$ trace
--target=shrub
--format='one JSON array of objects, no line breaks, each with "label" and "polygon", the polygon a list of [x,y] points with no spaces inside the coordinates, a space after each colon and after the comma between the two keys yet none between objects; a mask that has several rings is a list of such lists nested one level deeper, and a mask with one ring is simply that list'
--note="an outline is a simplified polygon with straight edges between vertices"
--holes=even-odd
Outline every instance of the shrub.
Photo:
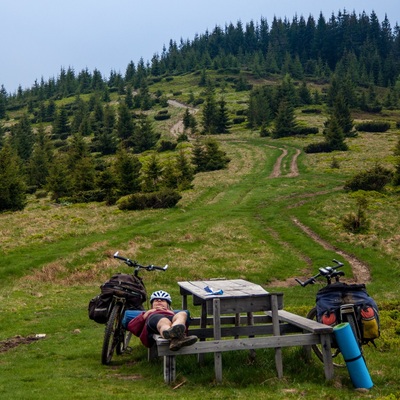
[{"label": "shrub", "polygon": [[345,190],[350,191],[364,190],[367,191],[381,191],[392,179],[393,173],[389,170],[378,164],[372,168],[368,170],[359,173],[345,183],[344,188]]},{"label": "shrub", "polygon": [[314,134],[318,134],[319,130],[317,127],[298,126],[297,126],[295,132],[296,135],[303,135]]},{"label": "shrub", "polygon": [[158,114],[154,116],[154,119],[158,121],[165,120],[169,119],[171,116],[170,114]]},{"label": "shrub", "polygon": [[312,143],[304,147],[305,154],[306,153],[328,153],[332,151],[329,145],[329,143],[325,142],[319,142],[315,143]]},{"label": "shrub", "polygon": [[246,118],[243,116],[237,116],[239,117],[235,117],[232,119],[232,123],[235,124],[240,124],[246,121]]},{"label": "shrub", "polygon": [[177,143],[174,142],[169,140],[164,140],[164,139],[159,142],[159,143],[157,151],[159,152],[170,151],[175,150]]},{"label": "shrub", "polygon": [[368,202],[365,196],[363,195],[357,198],[357,213],[352,212],[344,216],[342,223],[344,229],[348,231],[353,233],[357,233],[364,232],[368,230],[370,224],[366,216],[366,211],[368,206]]},{"label": "shrub", "polygon": [[308,108],[306,109],[302,109],[301,112],[303,113],[310,114],[314,113],[315,114],[320,114],[322,112],[321,109],[315,108]]},{"label": "shrub", "polygon": [[170,189],[164,189],[156,192],[146,193],[137,193],[122,197],[122,198],[117,201],[118,208],[121,210],[141,210],[151,208],[155,209],[160,208],[171,208],[175,206],[182,197],[177,191]]},{"label": "shrub", "polygon": [[389,128],[390,130],[390,123],[385,121],[366,121],[361,123],[357,123],[355,127],[357,131],[372,132],[386,132]]}]

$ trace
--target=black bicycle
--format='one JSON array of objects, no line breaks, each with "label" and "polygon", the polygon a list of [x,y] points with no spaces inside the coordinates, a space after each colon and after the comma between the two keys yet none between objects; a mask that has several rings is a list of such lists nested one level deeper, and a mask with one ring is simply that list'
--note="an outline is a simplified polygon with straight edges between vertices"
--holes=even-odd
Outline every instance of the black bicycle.
[{"label": "black bicycle", "polygon": [[[326,279],[326,285],[318,291],[316,299],[316,306],[311,309],[307,314],[307,318],[333,326],[343,322],[349,322],[361,351],[362,353],[362,345],[366,343],[363,337],[362,331],[363,327],[360,318],[360,311],[363,303],[362,299],[368,297],[369,301],[373,301],[366,292],[364,284],[354,284],[350,285],[340,282],[340,278],[346,274],[338,269],[345,265],[337,260],[332,261],[337,265],[323,267],[319,268],[319,273],[303,282],[295,277],[295,279],[302,287],[316,283],[317,279],[321,277]],[[342,367],[346,366],[345,361],[335,341],[332,342],[332,355],[334,367]],[[318,358],[323,362],[323,357],[320,345],[313,345],[312,348]]]},{"label": "black bicycle", "polygon": [[134,268],[134,273],[130,276],[136,287],[129,287],[123,282],[113,282],[110,289],[112,290],[112,300],[108,310],[108,316],[106,324],[102,350],[102,364],[109,365],[111,361],[115,351],[117,355],[123,354],[128,347],[131,337],[131,333],[124,327],[123,320],[129,300],[132,296],[137,298],[135,309],[141,311],[145,311],[143,304],[147,297],[146,289],[143,281],[139,274],[140,270],[152,271],[156,270],[163,271],[167,271],[168,265],[161,267],[152,265],[144,266],[137,262],[121,256],[116,251],[114,258],[121,260],[128,266]]}]

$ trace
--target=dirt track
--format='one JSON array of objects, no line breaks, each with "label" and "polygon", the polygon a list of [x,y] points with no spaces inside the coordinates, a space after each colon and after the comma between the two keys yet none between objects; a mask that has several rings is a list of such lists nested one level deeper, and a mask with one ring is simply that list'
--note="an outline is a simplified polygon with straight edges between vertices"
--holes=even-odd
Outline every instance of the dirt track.
[{"label": "dirt track", "polygon": [[[364,263],[351,254],[347,253],[332,245],[320,237],[308,227],[295,218],[292,218],[293,223],[298,227],[317,243],[327,250],[334,251],[348,262],[352,269],[353,279],[346,279],[347,282],[364,283],[368,283],[371,279],[371,277],[368,265]],[[288,155],[288,150],[284,148],[279,148],[282,152],[275,162],[273,170],[269,178],[274,178],[281,177],[281,170],[282,160]],[[299,172],[297,162],[297,158],[301,153],[300,149],[296,149],[296,153],[293,155],[290,166],[290,173],[284,176],[287,177],[295,177],[299,176]],[[293,284],[293,282],[276,282],[276,286],[285,286]],[[311,196],[319,195],[316,193],[308,195]]]}]

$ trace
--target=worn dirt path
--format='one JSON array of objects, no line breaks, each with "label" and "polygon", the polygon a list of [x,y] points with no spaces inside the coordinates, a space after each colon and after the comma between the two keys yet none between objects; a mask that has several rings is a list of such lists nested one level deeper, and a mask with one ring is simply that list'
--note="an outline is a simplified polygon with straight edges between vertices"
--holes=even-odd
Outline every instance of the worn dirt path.
[{"label": "worn dirt path", "polygon": [[[271,178],[276,178],[282,176],[281,169],[282,164],[282,160],[287,156],[288,152],[288,150],[284,148],[279,148],[282,152],[282,153],[277,159],[274,165],[273,171],[271,172],[270,177]],[[283,176],[288,177],[295,177],[299,175],[297,160],[298,156],[302,153],[299,149],[296,149],[296,153],[293,155],[290,166],[290,170],[289,174]],[[273,146],[268,146],[271,147],[275,147]]]}]

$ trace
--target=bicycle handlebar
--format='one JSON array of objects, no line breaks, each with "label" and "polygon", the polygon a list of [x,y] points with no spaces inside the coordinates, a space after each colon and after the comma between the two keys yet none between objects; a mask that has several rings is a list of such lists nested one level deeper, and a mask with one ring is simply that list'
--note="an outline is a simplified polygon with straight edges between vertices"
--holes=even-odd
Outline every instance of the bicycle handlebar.
[{"label": "bicycle handlebar", "polygon": [[136,261],[133,261],[128,258],[119,255],[118,251],[114,254],[114,258],[121,260],[126,264],[131,267],[136,269],[137,271],[140,269],[145,269],[148,271],[158,270],[162,271],[166,271],[168,267],[168,263],[163,267],[161,267],[153,265],[144,266],[140,264]]},{"label": "bicycle handlebar", "polygon": [[303,288],[309,284],[313,284],[315,283],[317,278],[321,276],[322,276],[329,280],[333,277],[336,276],[344,275],[344,272],[336,270],[340,268],[345,265],[337,260],[333,259],[333,261],[338,265],[334,266],[330,266],[324,267],[319,268],[319,273],[303,282],[299,279],[295,278],[296,282],[300,284]]}]

